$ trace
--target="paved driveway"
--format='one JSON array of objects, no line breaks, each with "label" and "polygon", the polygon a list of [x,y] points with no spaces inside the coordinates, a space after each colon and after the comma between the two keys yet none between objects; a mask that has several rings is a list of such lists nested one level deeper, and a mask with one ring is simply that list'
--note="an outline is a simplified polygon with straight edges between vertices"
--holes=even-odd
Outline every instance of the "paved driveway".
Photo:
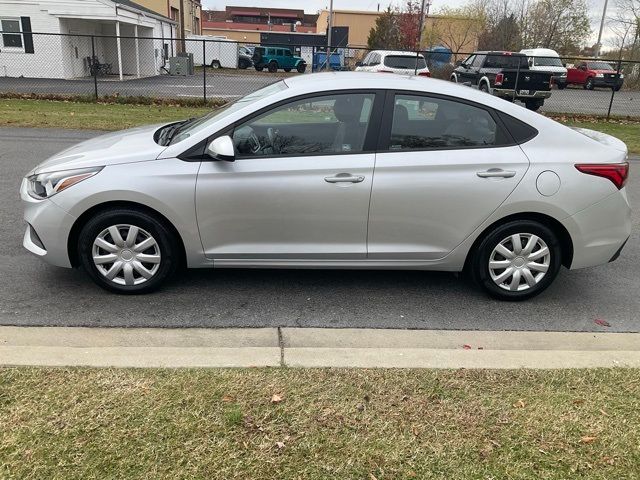
[{"label": "paved driveway", "polygon": [[[617,262],[600,267],[569,272],[563,269],[553,286],[540,296],[526,303],[504,303],[491,300],[454,275],[445,273],[369,271],[203,270],[184,272],[160,292],[145,296],[116,296],[99,289],[80,271],[50,267],[24,251],[21,245],[24,228],[21,217],[18,188],[21,176],[45,157],[96,133],[61,130],[0,129],[0,318],[0,324],[11,325],[104,326],[136,326],[155,327],[200,326],[204,327],[261,326],[347,327],[442,329],[596,331],[640,332],[640,175],[640,161],[633,161],[628,189],[634,209],[634,233]],[[604,319],[612,325],[608,328],[596,325],[595,319]]]}]

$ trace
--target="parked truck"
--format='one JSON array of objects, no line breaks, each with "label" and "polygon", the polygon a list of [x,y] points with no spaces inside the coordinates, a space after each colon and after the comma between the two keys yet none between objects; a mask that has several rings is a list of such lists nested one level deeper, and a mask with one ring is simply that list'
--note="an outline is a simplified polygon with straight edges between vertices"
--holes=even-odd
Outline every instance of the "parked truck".
[{"label": "parked truck", "polygon": [[617,91],[622,87],[624,79],[624,75],[618,72],[613,66],[606,62],[597,60],[579,61],[573,68],[569,68],[567,72],[567,84],[581,85],[588,90],[592,90],[597,87],[602,87],[611,88]]},{"label": "parked truck", "polygon": [[478,51],[459,63],[451,75],[450,80],[455,82],[477,87],[480,90],[510,101],[518,100],[525,104],[526,108],[534,111],[539,109],[543,104],[545,99],[551,97],[551,73],[543,71],[530,70],[526,54],[500,51]]}]

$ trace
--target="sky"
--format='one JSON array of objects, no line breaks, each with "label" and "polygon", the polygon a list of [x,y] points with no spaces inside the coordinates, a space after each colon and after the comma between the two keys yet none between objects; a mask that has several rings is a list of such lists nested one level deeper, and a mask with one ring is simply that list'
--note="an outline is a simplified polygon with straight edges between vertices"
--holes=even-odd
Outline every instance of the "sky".
[{"label": "sky", "polygon": [[[230,5],[254,7],[258,5],[262,7],[289,8],[299,9],[302,5],[306,13],[314,13],[329,6],[329,0],[306,0],[302,2],[297,2],[290,0],[202,0],[205,9],[223,10],[226,5]],[[333,5],[334,9],[353,10],[378,10],[378,4],[381,11],[391,4],[396,5],[403,3],[402,0],[391,1],[387,0],[334,0]],[[604,0],[586,0],[589,7],[592,29],[592,43],[596,42]],[[468,0],[431,0],[432,4],[431,11],[437,11],[439,6],[457,7],[465,4]],[[609,0],[609,6],[607,17],[614,16],[615,0]],[[607,45],[607,39],[611,34],[606,25],[603,35],[603,45]]]}]

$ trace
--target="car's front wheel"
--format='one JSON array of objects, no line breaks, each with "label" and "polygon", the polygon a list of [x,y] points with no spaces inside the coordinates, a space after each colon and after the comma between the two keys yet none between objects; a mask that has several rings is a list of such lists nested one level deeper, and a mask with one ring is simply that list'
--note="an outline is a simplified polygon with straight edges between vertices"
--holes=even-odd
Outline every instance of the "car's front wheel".
[{"label": "car's front wheel", "polygon": [[591,77],[587,79],[584,85],[584,88],[588,90],[593,90],[595,86],[593,78],[591,78]]},{"label": "car's front wheel", "polygon": [[561,266],[562,249],[557,235],[547,226],[539,222],[527,220],[515,220],[499,226],[485,236],[474,253],[470,265],[472,277],[487,293],[498,299],[515,301],[528,299],[540,293],[549,286],[557,275]]},{"label": "car's front wheel", "polygon": [[179,262],[178,248],[176,240],[168,228],[159,220],[145,212],[133,209],[116,209],[101,212],[87,222],[80,231],[78,243],[78,251],[81,264],[91,277],[99,286],[116,293],[131,294],[147,293],[159,287],[176,269]]}]

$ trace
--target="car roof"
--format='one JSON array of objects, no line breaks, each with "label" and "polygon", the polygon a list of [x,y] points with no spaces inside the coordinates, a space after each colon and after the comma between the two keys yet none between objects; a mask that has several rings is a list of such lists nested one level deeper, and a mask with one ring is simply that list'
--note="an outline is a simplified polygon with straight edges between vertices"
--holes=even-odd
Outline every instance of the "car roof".
[{"label": "car roof", "polygon": [[520,53],[536,55],[542,56],[546,56],[559,57],[559,55],[555,50],[544,48],[534,48],[530,49],[521,49]]},{"label": "car roof", "polygon": [[[389,55],[398,56],[407,56],[416,57],[416,52],[406,51],[381,50],[375,50],[370,53],[376,53],[385,56],[391,56]],[[418,53],[418,57],[423,57],[423,55]]]},{"label": "car roof", "polygon": [[477,51],[472,53],[475,55],[478,54],[484,54],[512,56],[524,56],[524,54],[520,52],[502,51]]}]

